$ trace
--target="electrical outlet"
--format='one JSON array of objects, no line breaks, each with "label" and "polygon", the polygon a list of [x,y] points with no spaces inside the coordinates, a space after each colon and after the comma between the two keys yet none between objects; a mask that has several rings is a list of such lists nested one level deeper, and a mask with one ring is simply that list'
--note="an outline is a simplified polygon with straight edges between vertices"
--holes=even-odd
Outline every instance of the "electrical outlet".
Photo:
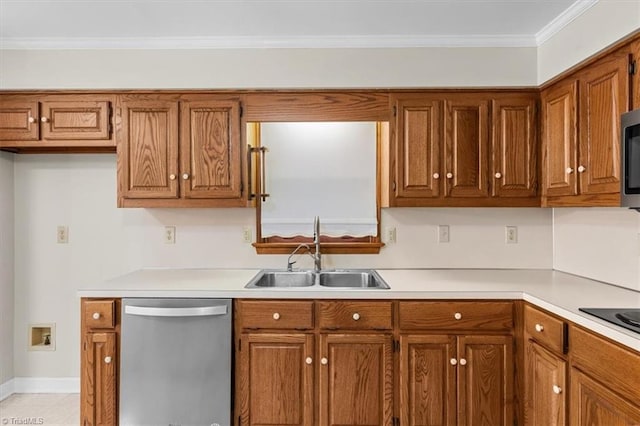
[{"label": "electrical outlet", "polygon": [[391,227],[386,229],[386,243],[396,243],[397,239],[396,227]]},{"label": "electrical outlet", "polygon": [[165,226],[165,231],[164,240],[165,244],[175,244],[176,240],[176,227],[174,226]]},{"label": "electrical outlet", "polygon": [[69,242],[68,237],[68,227],[66,226],[58,226],[57,229],[57,243],[60,244],[66,244]]},{"label": "electrical outlet", "polygon": [[506,244],[516,244],[518,241],[518,233],[517,226],[506,226],[505,229],[505,240]]},{"label": "electrical outlet", "polygon": [[449,225],[439,225],[438,228],[438,242],[441,243],[448,243],[450,242],[450,238]]},{"label": "electrical outlet", "polygon": [[251,243],[252,239],[252,232],[251,227],[247,226],[243,227],[243,234],[242,239],[244,243]]}]

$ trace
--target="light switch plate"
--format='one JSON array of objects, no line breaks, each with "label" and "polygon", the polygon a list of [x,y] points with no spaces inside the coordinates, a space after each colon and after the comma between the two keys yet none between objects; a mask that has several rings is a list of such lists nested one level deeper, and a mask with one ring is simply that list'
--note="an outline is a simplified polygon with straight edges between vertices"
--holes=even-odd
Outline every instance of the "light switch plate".
[{"label": "light switch plate", "polygon": [[438,242],[441,243],[449,243],[450,241],[450,232],[449,225],[439,225],[438,228]]},{"label": "light switch plate", "polygon": [[69,240],[68,231],[68,227],[62,225],[57,227],[57,243],[60,244],[68,244]]},{"label": "light switch plate", "polygon": [[176,232],[176,227],[174,226],[165,226],[165,231],[164,240],[165,244],[175,244]]}]

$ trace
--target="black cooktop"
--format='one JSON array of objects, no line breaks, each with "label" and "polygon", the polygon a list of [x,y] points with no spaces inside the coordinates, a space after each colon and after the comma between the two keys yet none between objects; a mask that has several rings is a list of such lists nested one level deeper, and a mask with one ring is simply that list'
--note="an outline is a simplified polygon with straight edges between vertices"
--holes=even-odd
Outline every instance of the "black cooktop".
[{"label": "black cooktop", "polygon": [[602,319],[609,322],[633,331],[640,334],[640,308],[621,308],[617,309],[609,308],[579,308],[579,310]]}]

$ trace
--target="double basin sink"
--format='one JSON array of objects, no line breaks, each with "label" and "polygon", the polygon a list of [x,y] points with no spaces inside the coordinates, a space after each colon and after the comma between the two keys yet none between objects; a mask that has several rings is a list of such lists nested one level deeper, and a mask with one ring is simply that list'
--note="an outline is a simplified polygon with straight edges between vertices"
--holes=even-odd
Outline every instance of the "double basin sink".
[{"label": "double basin sink", "polygon": [[271,288],[303,288],[316,287],[356,289],[390,289],[388,285],[375,270],[369,269],[352,269],[348,270],[329,270],[317,272],[309,271],[264,270],[257,274],[246,286],[246,288],[258,288],[262,289]]}]

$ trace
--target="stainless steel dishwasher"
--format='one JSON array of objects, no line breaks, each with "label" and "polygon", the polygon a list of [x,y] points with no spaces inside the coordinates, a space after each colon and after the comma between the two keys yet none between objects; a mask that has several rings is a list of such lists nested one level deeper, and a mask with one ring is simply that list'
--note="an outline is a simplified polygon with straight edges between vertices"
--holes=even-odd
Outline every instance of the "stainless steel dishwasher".
[{"label": "stainless steel dishwasher", "polygon": [[227,299],[154,299],[124,298],[122,307],[119,422],[120,426],[227,426],[231,424],[231,367],[232,345],[231,301]]}]

